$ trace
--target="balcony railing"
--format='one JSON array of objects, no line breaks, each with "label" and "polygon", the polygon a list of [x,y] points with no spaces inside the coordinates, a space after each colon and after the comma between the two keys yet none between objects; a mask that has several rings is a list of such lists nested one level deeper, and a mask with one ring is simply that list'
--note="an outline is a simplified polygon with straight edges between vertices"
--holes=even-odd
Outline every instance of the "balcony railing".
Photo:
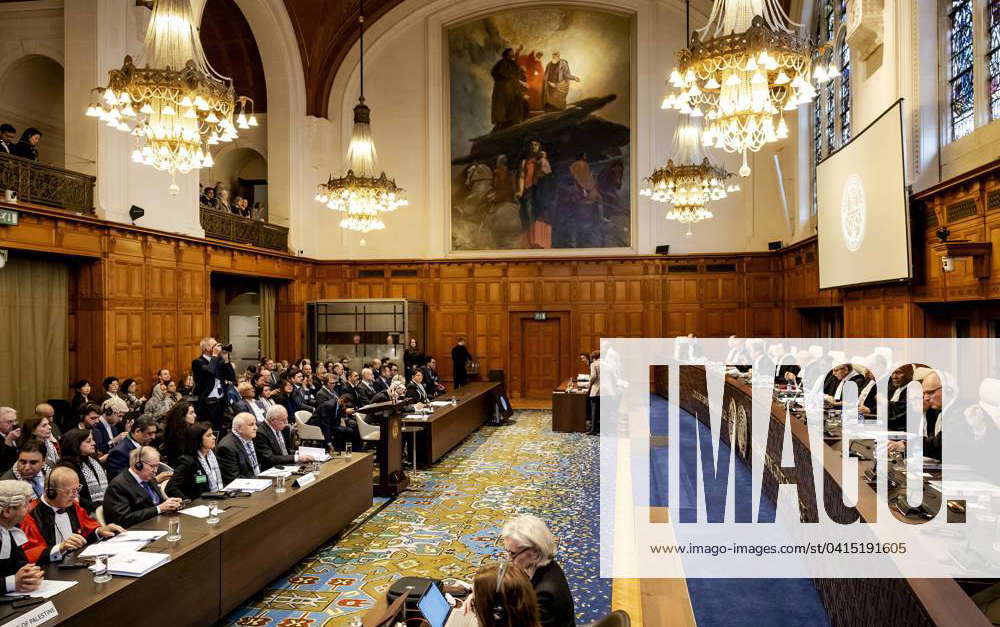
[{"label": "balcony railing", "polygon": [[92,176],[17,157],[4,153],[0,153],[0,198],[5,190],[15,190],[20,201],[91,215],[94,215],[94,189],[96,178]]},{"label": "balcony railing", "polygon": [[248,244],[275,250],[288,251],[288,228],[275,225],[207,207],[200,206],[200,221],[207,237]]}]

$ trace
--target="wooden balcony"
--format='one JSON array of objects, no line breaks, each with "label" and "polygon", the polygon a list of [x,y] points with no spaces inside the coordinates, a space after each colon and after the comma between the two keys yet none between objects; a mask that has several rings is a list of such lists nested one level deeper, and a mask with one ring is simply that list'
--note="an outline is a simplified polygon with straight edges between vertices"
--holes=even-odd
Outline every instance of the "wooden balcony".
[{"label": "wooden balcony", "polygon": [[275,225],[207,207],[200,206],[200,221],[206,237],[247,244],[284,252],[288,250],[288,228]]},{"label": "wooden balcony", "polygon": [[15,190],[19,201],[95,216],[94,205],[94,189],[96,177],[44,164],[4,153],[0,153],[0,199],[4,190]]}]

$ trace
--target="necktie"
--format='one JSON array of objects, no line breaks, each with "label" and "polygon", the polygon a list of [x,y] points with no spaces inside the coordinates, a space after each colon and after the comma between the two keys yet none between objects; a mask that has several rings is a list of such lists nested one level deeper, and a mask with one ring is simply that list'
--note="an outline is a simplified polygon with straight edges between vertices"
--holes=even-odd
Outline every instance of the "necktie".
[{"label": "necktie", "polygon": [[259,472],[259,467],[257,459],[252,444],[248,441],[244,441],[244,446],[248,457],[251,463],[254,475],[256,476]]},{"label": "necktie", "polygon": [[40,497],[43,491],[43,484],[40,474],[34,477],[32,482],[32,486],[37,498]]},{"label": "necktie", "polygon": [[67,513],[68,509],[69,508],[58,508],[55,510],[57,514],[63,514]]},{"label": "necktie", "polygon": [[281,450],[282,455],[287,455],[287,449],[283,438],[281,433],[276,430],[272,429],[273,432],[279,444],[280,452]]},{"label": "necktie", "polygon": [[155,490],[154,491],[148,482],[144,481],[142,484],[154,505],[160,505],[160,500]]}]

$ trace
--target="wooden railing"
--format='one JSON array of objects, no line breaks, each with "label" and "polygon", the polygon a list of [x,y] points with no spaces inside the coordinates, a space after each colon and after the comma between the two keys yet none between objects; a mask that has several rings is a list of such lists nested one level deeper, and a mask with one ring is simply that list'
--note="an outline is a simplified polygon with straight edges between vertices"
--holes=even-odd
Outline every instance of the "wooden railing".
[{"label": "wooden railing", "polygon": [[94,206],[94,189],[96,177],[44,164],[4,153],[0,153],[0,199],[6,189],[15,191],[20,201],[91,215],[95,215]]},{"label": "wooden railing", "polygon": [[275,225],[207,207],[200,206],[200,221],[207,237],[248,244],[270,249],[286,252],[288,248],[288,228]]}]

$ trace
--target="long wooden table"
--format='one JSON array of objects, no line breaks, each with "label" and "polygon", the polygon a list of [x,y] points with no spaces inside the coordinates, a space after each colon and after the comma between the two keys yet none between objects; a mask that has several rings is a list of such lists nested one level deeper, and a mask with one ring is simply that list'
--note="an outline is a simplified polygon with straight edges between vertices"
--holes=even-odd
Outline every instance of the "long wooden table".
[{"label": "long wooden table", "polygon": [[[859,579],[813,579],[833,624],[865,626],[891,623],[909,627],[946,625],[988,627],[990,623],[967,594],[954,579],[925,579],[919,578]],[[723,408],[736,404],[737,412],[724,411],[721,437],[746,464],[750,454],[752,403],[752,387],[742,380],[727,376],[723,396]],[[823,453],[823,471],[831,481],[824,480],[824,502],[843,503],[843,487],[847,481],[857,484],[858,499],[855,509],[864,520],[876,520],[877,496],[873,488],[855,476],[843,477],[840,442],[826,441]],[[704,367],[696,366],[680,367],[680,407],[706,424],[710,424]],[[768,442],[767,459],[763,480],[763,489],[772,501],[776,500],[779,483],[772,470],[780,466],[780,441]],[[809,443],[807,426],[803,421],[791,420],[791,430],[796,457],[804,450],[808,456]],[[654,390],[667,399],[666,366],[654,366]],[[771,419],[783,423],[785,419],[785,406],[772,399],[770,411]],[[871,461],[858,463],[858,472],[862,474],[873,466]],[[816,509],[817,503],[802,503],[806,510]],[[737,441],[731,442],[730,433],[734,433]],[[802,476],[800,483],[812,479]]]},{"label": "long wooden table", "polygon": [[417,433],[417,443],[418,463],[428,465],[439,460],[449,451],[484,424],[493,415],[497,396],[501,388],[500,382],[472,382],[454,391],[445,392],[436,400],[450,400],[453,396],[458,403],[454,406],[437,407],[434,412],[422,420],[408,420],[404,417],[404,422],[424,426],[423,431]]},{"label": "long wooden table", "polygon": [[[273,487],[248,497],[217,502],[224,510],[217,525],[208,525],[204,519],[178,514],[159,516],[130,529],[166,529],[170,516],[181,516],[182,539],[174,543],[160,539],[143,550],[170,554],[171,561],[140,578],[114,577],[109,583],[95,584],[89,570],[60,570],[55,566],[47,567],[46,578],[79,581],[76,585],[52,598],[59,614],[53,625],[82,625],[201,626],[213,624],[346,527],[372,505],[372,454],[356,453],[349,459],[339,457],[322,464],[315,483],[297,489],[289,484],[285,494],[277,494]],[[202,499],[190,505],[207,504]]]}]

